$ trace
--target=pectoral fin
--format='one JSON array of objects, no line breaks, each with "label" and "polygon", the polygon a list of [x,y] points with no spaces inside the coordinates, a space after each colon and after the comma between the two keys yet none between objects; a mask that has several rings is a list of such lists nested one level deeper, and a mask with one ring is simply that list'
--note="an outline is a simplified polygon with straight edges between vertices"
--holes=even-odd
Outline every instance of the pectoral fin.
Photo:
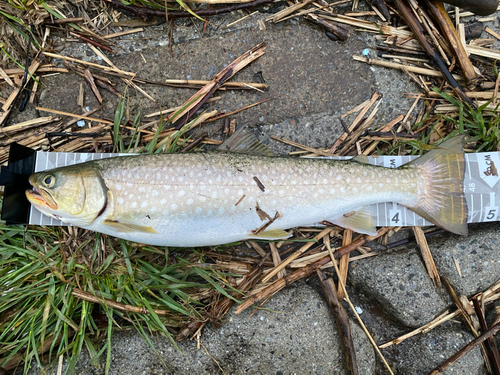
[{"label": "pectoral fin", "polygon": [[103,224],[118,232],[128,233],[132,232],[153,233],[158,233],[151,227],[136,225],[134,224],[122,223],[115,221],[107,220],[103,222]]},{"label": "pectoral fin", "polygon": [[330,221],[335,224],[352,230],[359,233],[371,235],[376,235],[377,233],[373,220],[372,216],[370,212],[365,210],[359,210],[347,213],[340,217]]},{"label": "pectoral fin", "polygon": [[271,230],[267,230],[262,232],[258,234],[249,234],[248,237],[253,239],[272,240],[277,240],[286,239],[292,236],[292,235],[285,231],[280,229],[275,229]]}]

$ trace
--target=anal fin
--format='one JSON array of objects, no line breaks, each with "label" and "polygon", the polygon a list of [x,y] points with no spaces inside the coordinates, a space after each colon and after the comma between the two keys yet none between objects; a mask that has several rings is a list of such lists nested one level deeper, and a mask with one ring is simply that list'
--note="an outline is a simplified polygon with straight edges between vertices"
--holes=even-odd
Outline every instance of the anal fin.
[{"label": "anal fin", "polygon": [[327,220],[335,224],[341,226],[345,228],[350,229],[358,233],[367,234],[372,236],[377,234],[376,228],[373,220],[372,215],[369,211],[365,210],[358,210],[347,213],[340,217],[332,220]]},{"label": "anal fin", "polygon": [[283,230],[279,229],[273,229],[271,230],[267,230],[257,234],[253,234],[253,233],[249,234],[248,237],[253,239],[272,240],[279,240],[286,239],[292,236],[291,234]]},{"label": "anal fin", "polygon": [[121,223],[116,221],[108,220],[104,220],[103,224],[114,230],[118,232],[127,233],[135,232],[148,233],[155,233],[153,234],[159,233],[152,228],[153,227],[142,226],[134,224],[126,223]]}]

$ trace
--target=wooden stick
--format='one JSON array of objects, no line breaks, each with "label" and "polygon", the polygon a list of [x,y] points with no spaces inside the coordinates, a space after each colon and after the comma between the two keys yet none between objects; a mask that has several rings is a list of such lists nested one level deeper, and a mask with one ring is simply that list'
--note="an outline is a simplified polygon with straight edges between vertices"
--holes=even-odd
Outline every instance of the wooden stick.
[{"label": "wooden stick", "polygon": [[441,373],[456,362],[462,357],[470,351],[476,347],[481,344],[490,337],[497,333],[500,329],[500,323],[497,323],[488,330],[465,346],[456,353],[451,357],[441,364],[432,370],[428,375],[437,375]]},{"label": "wooden stick", "polygon": [[444,7],[443,3],[426,0],[427,7],[439,26],[447,41],[458,61],[467,82],[469,82],[477,77],[472,64],[464,48],[449,16]]},{"label": "wooden stick", "polygon": [[336,297],[341,291],[342,287],[338,292],[332,279],[327,277],[319,268],[316,272],[331,311],[334,317],[341,340],[346,362],[347,374],[357,375],[359,373],[356,358],[356,353],[353,342],[351,332],[348,315],[341,302],[341,298]]}]

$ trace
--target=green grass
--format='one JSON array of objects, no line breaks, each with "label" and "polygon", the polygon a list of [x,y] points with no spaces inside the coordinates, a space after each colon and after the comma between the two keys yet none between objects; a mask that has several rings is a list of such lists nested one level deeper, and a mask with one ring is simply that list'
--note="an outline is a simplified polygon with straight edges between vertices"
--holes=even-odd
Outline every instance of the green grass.
[{"label": "green grass", "polygon": [[424,116],[422,120],[412,126],[413,132],[426,124],[430,131],[421,131],[418,139],[407,141],[402,140],[395,142],[383,141],[385,148],[378,148],[379,154],[390,155],[399,153],[401,148],[406,149],[411,155],[420,154],[435,147],[431,143],[431,137],[435,138],[439,128],[443,128],[447,130],[443,136],[438,136],[439,140],[436,145],[454,136],[461,134],[465,135],[465,144],[468,144],[477,152],[497,151],[500,143],[500,118],[497,112],[500,107],[500,103],[493,109],[489,108],[492,102],[492,99],[483,104],[476,109],[471,107],[466,103],[454,97],[447,93],[434,88],[433,91],[437,93],[449,103],[457,107],[458,111],[446,114],[438,114],[431,117]]},{"label": "green grass", "polygon": [[[181,326],[191,319],[200,319],[209,303],[232,289],[224,283],[228,274],[197,264],[203,260],[202,252],[190,251],[183,257],[173,255],[171,251],[151,246],[142,246],[122,240],[75,228],[51,227],[19,227],[0,224],[0,367],[12,367],[12,363],[20,362],[26,373],[34,359],[43,368],[53,366],[62,354],[68,363],[67,373],[73,372],[82,350],[88,351],[95,366],[104,365],[107,374],[111,361],[111,341],[113,330],[134,327],[152,347],[148,333],[156,332],[167,337],[175,345],[172,330]],[[135,131],[123,131],[122,123],[128,113],[125,100],[121,100],[115,112],[114,140],[117,152],[138,151],[139,115],[134,118]],[[169,147],[157,149],[158,135],[168,123],[160,122],[154,139],[139,151],[146,152],[173,152],[178,148],[181,137],[189,127],[189,123],[174,134]],[[113,308],[105,303],[96,303],[76,297],[73,292],[83,290],[99,300],[106,299],[145,309],[143,313]]]}]

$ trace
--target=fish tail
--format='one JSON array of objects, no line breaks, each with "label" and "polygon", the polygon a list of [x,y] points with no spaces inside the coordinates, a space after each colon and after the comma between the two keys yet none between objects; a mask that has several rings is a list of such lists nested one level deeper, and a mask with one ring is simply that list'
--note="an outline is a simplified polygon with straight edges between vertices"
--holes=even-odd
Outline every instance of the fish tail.
[{"label": "fish tail", "polygon": [[415,206],[408,207],[427,220],[451,232],[463,235],[467,235],[467,223],[468,213],[467,204],[463,190],[463,185],[465,166],[463,150],[463,136],[456,136],[442,143],[436,148],[403,167],[410,167],[417,168],[421,177],[421,187]]}]

